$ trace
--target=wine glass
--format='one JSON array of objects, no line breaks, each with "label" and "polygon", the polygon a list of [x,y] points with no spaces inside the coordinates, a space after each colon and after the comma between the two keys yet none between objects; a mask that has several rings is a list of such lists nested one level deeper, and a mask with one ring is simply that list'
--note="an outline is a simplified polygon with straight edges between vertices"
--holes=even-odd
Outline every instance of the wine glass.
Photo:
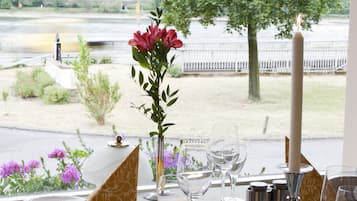
[{"label": "wine glass", "polygon": [[237,130],[237,126],[233,124],[225,122],[221,122],[215,124],[213,128],[213,135],[219,137],[212,139],[209,145],[208,150],[209,159],[214,163],[216,168],[220,170],[222,178],[221,179],[221,199],[225,201],[224,195],[225,180],[228,172],[232,169],[234,164],[238,161],[239,157],[239,138]]},{"label": "wine glass", "polygon": [[210,185],[212,180],[213,168],[211,161],[207,159],[207,154],[206,156],[207,149],[207,145],[199,141],[183,141],[181,145],[178,159],[177,172],[177,179],[180,189],[186,194],[189,201],[194,201],[198,199],[206,193]]},{"label": "wine glass", "polygon": [[323,184],[322,189],[320,200],[321,201],[335,201],[336,196],[336,192],[338,191],[339,186],[350,185],[352,185],[357,186],[357,168],[353,167],[345,166],[329,166],[327,169]]},{"label": "wine glass", "polygon": [[229,170],[228,175],[230,180],[231,190],[231,196],[227,198],[225,198],[225,200],[234,201],[244,201],[236,196],[235,193],[235,189],[238,177],[246,161],[247,157],[247,145],[244,143],[240,143],[239,146],[239,157],[237,161],[233,163],[233,165],[231,169]]},{"label": "wine glass", "polygon": [[357,186],[345,185],[343,186],[339,186],[338,189],[335,201],[357,201]]}]

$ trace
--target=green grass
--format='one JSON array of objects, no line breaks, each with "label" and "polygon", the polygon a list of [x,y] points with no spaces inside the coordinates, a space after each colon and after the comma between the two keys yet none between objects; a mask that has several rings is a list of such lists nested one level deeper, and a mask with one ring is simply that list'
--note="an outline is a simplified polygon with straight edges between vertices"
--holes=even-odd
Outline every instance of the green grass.
[{"label": "green grass", "polygon": [[[344,107],[345,103],[345,76],[305,76],[304,79],[303,104],[303,132],[305,136],[312,137],[337,136],[342,136],[343,132]],[[290,76],[279,76],[277,77],[262,77],[261,82],[261,86],[262,100],[257,103],[251,103],[246,107],[247,113],[249,113],[256,122],[263,122],[262,120],[264,116],[270,116],[270,124],[268,130],[270,129],[270,134],[274,136],[289,132],[291,99],[291,83]]]}]

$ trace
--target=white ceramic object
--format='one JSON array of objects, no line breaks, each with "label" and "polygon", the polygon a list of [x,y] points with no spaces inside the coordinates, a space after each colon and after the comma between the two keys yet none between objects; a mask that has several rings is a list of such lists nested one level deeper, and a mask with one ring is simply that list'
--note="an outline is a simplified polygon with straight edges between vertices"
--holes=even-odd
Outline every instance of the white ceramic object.
[{"label": "white ceramic object", "polygon": [[79,198],[81,197],[65,196],[46,196],[44,197],[40,197],[28,200],[26,201],[84,201],[87,199]]},{"label": "white ceramic object", "polygon": [[[85,180],[98,186],[104,182],[110,175],[122,162],[135,147],[131,146],[120,148],[110,147],[104,144],[102,149],[95,150],[95,152],[88,158],[83,166],[82,172],[84,180]],[[151,168],[149,164],[148,159],[141,151],[139,157],[138,183],[138,185],[147,185],[152,184],[152,180],[153,178]]]}]

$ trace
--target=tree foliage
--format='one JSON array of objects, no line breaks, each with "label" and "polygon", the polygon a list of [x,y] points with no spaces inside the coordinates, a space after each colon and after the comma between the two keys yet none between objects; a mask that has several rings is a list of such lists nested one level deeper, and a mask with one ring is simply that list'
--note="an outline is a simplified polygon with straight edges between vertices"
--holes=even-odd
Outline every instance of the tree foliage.
[{"label": "tree foliage", "polygon": [[276,27],[277,31],[276,38],[291,38],[295,20],[298,14],[302,14],[304,21],[302,25],[303,29],[311,29],[311,25],[319,22],[323,13],[327,13],[331,8],[335,8],[339,6],[340,0],[163,0],[162,5],[164,9],[164,22],[169,25],[173,25],[186,36],[190,33],[189,29],[192,18],[198,18],[199,22],[206,26],[215,23],[216,17],[227,17],[227,31],[231,32],[235,31],[239,33],[246,31],[248,32],[249,53],[249,97],[252,99],[260,99],[259,84],[259,68],[258,63],[257,40],[257,31],[266,29],[271,26]]},{"label": "tree foliage", "polygon": [[12,4],[11,0],[0,0],[0,9],[10,9],[12,5]]}]

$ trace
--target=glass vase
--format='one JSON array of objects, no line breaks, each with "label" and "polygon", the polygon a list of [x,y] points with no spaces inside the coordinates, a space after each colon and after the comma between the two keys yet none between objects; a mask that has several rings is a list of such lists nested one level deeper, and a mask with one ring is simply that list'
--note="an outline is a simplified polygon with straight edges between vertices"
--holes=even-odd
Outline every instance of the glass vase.
[{"label": "glass vase", "polygon": [[164,136],[158,136],[157,149],[156,167],[156,187],[158,187],[159,183],[160,177],[164,175],[164,141]]}]

